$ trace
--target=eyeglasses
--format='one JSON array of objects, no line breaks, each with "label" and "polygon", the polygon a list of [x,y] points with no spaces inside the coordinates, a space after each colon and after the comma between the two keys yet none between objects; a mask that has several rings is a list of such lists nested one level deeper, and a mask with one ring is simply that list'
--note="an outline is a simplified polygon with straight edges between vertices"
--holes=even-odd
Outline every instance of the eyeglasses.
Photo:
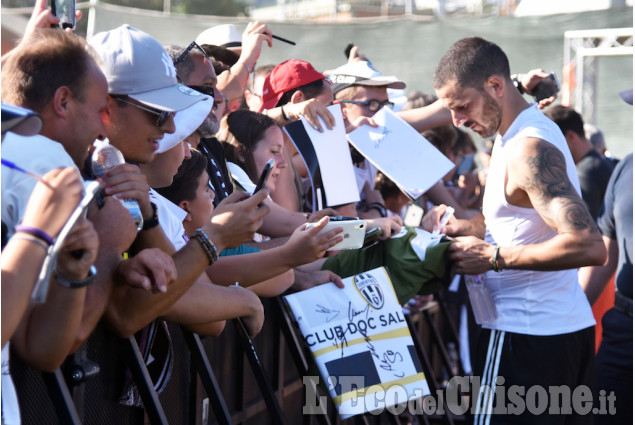
[{"label": "eyeglasses", "polygon": [[118,101],[128,104],[137,108],[143,110],[156,116],[157,118],[155,124],[156,128],[161,128],[168,120],[170,117],[174,116],[175,112],[167,111],[161,111],[148,108],[145,107],[127,100],[125,98],[113,95],[110,96]]},{"label": "eyeglasses", "polygon": [[209,60],[209,58],[205,50],[198,44],[194,41],[188,45],[188,47],[172,62],[175,66],[182,62],[186,59],[190,52],[194,47],[201,51],[205,58]]},{"label": "eyeglasses", "polygon": [[341,103],[349,103],[363,105],[367,107],[369,111],[375,113],[384,106],[388,106],[391,110],[395,103],[387,100],[385,101],[380,101],[376,99],[371,99],[366,101],[344,100],[338,101]]}]

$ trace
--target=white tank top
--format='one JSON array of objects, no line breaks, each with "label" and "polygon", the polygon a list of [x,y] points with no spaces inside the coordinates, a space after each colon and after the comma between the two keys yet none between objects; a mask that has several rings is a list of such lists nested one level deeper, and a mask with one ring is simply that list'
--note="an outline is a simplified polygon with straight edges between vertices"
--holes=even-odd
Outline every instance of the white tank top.
[{"label": "white tank top", "polygon": [[[497,309],[498,320],[485,327],[522,334],[539,335],[553,335],[574,332],[596,324],[590,306],[578,282],[577,269],[559,271],[504,270],[499,273],[491,271],[486,273],[486,283],[490,290]],[[483,211],[486,227],[486,241],[503,247],[541,243],[554,237],[558,233],[547,225],[533,208],[524,208],[512,205],[506,201],[504,189],[508,148],[524,138],[533,137],[550,142],[562,152],[565,158],[568,176],[576,190],[580,195],[580,186],[573,160],[563,135],[557,126],[533,105],[519,114],[505,134],[497,137],[494,146],[483,201]]]}]

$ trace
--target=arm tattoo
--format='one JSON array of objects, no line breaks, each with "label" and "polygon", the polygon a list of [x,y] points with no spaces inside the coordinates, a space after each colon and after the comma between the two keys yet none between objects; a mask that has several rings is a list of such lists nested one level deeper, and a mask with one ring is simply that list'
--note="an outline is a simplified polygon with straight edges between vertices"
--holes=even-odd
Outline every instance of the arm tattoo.
[{"label": "arm tattoo", "polygon": [[[526,163],[530,172],[523,182],[522,186],[529,196],[534,207],[549,225],[556,228],[571,228],[577,231],[588,229],[592,231],[597,228],[580,197],[571,183],[566,172],[566,164],[562,153],[554,146],[549,143],[544,143],[539,147],[536,155],[527,157]],[[557,209],[557,213],[553,210]]]}]

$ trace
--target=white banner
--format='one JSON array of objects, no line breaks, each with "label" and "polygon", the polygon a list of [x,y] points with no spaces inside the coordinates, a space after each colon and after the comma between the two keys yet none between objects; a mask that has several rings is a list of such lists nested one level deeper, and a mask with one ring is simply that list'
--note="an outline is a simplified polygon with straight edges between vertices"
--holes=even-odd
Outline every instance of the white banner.
[{"label": "white banner", "polygon": [[323,379],[327,384],[329,392],[343,419],[359,414],[398,405],[429,394],[428,386],[421,368],[409,330],[386,270],[382,267],[344,279],[345,288],[341,289],[331,284],[322,285],[284,297],[298,324],[306,344],[310,347]]}]

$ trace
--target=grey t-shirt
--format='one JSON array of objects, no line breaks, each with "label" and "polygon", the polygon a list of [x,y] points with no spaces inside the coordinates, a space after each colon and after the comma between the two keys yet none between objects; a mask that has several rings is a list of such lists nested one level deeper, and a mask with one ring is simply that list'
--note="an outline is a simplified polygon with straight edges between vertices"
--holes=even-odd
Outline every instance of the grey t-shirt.
[{"label": "grey t-shirt", "polygon": [[580,182],[582,197],[594,220],[597,220],[604,197],[606,188],[613,170],[613,163],[594,149],[592,149],[575,165]]}]

